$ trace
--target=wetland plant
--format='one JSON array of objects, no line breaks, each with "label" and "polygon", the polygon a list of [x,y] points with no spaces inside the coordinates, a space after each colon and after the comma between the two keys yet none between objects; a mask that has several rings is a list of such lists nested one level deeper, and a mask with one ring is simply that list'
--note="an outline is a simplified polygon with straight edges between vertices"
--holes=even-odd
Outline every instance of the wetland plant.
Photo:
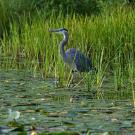
[{"label": "wetland plant", "polygon": [[[122,7],[121,8],[117,8],[110,12],[105,12],[98,16],[94,16],[88,17],[74,15],[65,17],[61,14],[57,17],[52,14],[49,19],[45,19],[42,15],[38,14],[34,19],[33,17],[30,24],[25,17],[19,18],[21,23],[21,31],[18,23],[14,19],[10,26],[10,34],[7,34],[7,32],[3,33],[3,38],[1,41],[0,53],[1,63],[1,68],[13,68],[31,70],[35,74],[38,70],[44,78],[51,77],[58,78],[62,85],[68,82],[68,79],[71,74],[70,69],[66,67],[61,59],[59,59],[59,48],[57,45],[61,39],[61,37],[54,37],[50,36],[48,30],[53,27],[57,27],[56,28],[64,26],[70,31],[70,38],[68,42],[68,48],[76,48],[86,54],[92,60],[92,64],[96,67],[98,71],[94,78],[95,81],[91,81],[90,77],[86,83],[88,85],[89,89],[94,86],[99,90],[102,86],[107,73],[110,69],[112,73],[110,77],[114,78],[113,85],[113,89],[117,89],[125,87],[125,80],[127,81],[134,80],[134,75],[131,79],[131,71],[134,71],[134,66],[129,66],[129,61],[127,58],[131,52],[132,47],[132,54],[135,53],[134,43],[135,45],[135,28],[134,17],[135,19],[134,9]],[[134,55],[132,55],[132,59],[134,59]],[[130,72],[131,67],[133,68]]]},{"label": "wetland plant", "polygon": [[135,109],[135,94],[134,81],[135,75],[135,71],[134,67],[135,65],[133,57],[134,53],[132,49],[134,48],[132,48],[128,58],[129,60],[128,68],[129,78],[128,77],[129,82],[129,86],[132,92],[133,106]]}]

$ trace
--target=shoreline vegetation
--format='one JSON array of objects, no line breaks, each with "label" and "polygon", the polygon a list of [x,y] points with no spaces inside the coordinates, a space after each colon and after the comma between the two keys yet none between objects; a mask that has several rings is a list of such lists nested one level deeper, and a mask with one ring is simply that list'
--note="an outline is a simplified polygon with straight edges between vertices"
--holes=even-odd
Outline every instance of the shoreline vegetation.
[{"label": "shoreline vegetation", "polygon": [[[0,110],[0,134],[13,134],[24,135],[29,134],[34,135],[73,135],[84,134],[91,135],[100,134],[105,135],[134,134],[135,124],[134,116],[135,112],[135,7],[135,0],[0,0],[0,101],[1,105]],[[68,43],[64,49],[75,48],[83,53],[90,58],[97,72],[81,73],[77,74],[75,82],[71,87],[67,87],[72,74],[71,69],[66,65],[64,63],[60,55],[59,44],[63,37],[60,35],[50,34],[49,30],[55,28],[60,28],[64,27],[68,29],[69,37]]]},{"label": "shoreline vegetation", "polygon": [[52,77],[58,79],[61,86],[66,85],[70,77],[71,73],[70,69],[65,65],[59,55],[59,43],[61,39],[61,36],[50,35],[48,30],[51,28],[67,27],[69,31],[69,42],[65,49],[69,48],[74,47],[80,50],[92,59],[93,64],[99,71],[94,75],[85,75],[84,81],[89,90],[92,86],[96,86],[97,90],[102,87],[103,82],[104,84],[104,79],[111,76],[111,80],[113,80],[113,85],[116,90],[125,89],[130,89],[134,94],[135,61],[134,63],[135,55],[135,25],[134,21],[135,19],[134,8],[127,6],[123,5],[104,9],[99,15],[84,16],[80,15],[80,16],[74,13],[65,17],[61,12],[57,16],[53,13],[47,18],[38,10],[36,11],[36,15],[33,17],[22,15],[17,20],[12,18],[7,30],[4,30],[2,34],[0,49],[0,67],[4,69],[24,69],[33,71],[33,73],[40,72],[43,78]]}]

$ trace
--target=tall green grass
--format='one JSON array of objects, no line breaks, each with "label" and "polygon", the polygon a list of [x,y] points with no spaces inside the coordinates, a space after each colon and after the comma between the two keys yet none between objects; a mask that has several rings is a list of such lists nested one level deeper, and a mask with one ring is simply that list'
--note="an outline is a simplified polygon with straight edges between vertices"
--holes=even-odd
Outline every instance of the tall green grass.
[{"label": "tall green grass", "polygon": [[[43,77],[54,77],[58,79],[61,83],[61,85],[66,84],[70,74],[70,69],[65,65],[60,57],[59,50],[59,43],[63,36],[52,34],[54,35],[50,35],[49,30],[51,28],[57,28],[64,27],[68,28],[69,32],[69,42],[65,49],[69,48],[74,47],[80,50],[92,59],[93,64],[97,69],[97,73],[94,77],[95,81],[91,81],[93,84],[87,83],[90,85],[89,89],[94,85],[96,85],[98,91],[101,88],[105,78],[109,76],[110,77],[114,78],[114,88],[116,91],[124,87],[129,88],[127,87],[133,86],[134,81],[134,77],[135,67],[134,69],[135,61],[134,63],[135,55],[135,22],[134,24],[135,16],[135,11],[130,8],[120,7],[122,8],[117,8],[110,12],[104,12],[101,16],[81,17],[74,15],[72,17],[68,16],[66,18],[60,14],[57,18],[52,14],[49,19],[44,18],[43,16],[39,14],[29,22],[24,17],[20,18],[21,25],[15,21],[10,24],[10,34],[4,33],[1,42],[1,59],[3,56],[4,61],[1,61],[1,67],[6,68],[24,68],[32,71],[36,73],[36,71],[40,71]],[[134,87],[132,87],[132,91],[134,91]]]}]

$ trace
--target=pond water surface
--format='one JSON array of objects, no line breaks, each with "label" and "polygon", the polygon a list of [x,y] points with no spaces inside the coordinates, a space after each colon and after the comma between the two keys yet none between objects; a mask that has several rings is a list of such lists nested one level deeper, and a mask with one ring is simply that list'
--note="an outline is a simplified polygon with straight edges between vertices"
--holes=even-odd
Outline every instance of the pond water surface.
[{"label": "pond water surface", "polygon": [[[135,112],[131,100],[127,99],[122,100],[104,99],[96,99],[94,96],[94,92],[90,91],[83,87],[79,86],[75,88],[57,88],[52,78],[46,79],[41,78],[38,74],[34,76],[31,72],[22,71],[14,70],[9,70],[5,71],[0,69],[0,127],[7,125],[8,109],[12,109],[14,111],[18,111],[21,113],[20,118],[16,121],[23,124],[25,129],[29,132],[29,130],[33,124],[37,132],[50,132],[71,131],[76,132],[80,134],[90,134],[94,135],[99,134],[115,135],[119,134],[126,135],[135,135]],[[13,131],[8,134],[17,134],[17,132]]]}]

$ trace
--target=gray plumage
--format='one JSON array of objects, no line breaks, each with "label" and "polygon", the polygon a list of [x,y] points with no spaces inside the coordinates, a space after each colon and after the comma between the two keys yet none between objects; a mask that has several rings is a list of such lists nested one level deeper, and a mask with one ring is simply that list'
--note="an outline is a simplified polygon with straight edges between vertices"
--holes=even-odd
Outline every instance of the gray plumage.
[{"label": "gray plumage", "polygon": [[61,29],[54,29],[49,31],[51,32],[55,32],[63,34],[63,39],[60,43],[60,53],[63,59],[64,63],[68,64],[72,69],[74,71],[76,70],[80,72],[88,72],[93,69],[92,67],[92,63],[90,59],[81,52],[75,49],[76,48],[71,48],[65,51],[64,48],[64,47],[68,42],[68,30],[64,28],[59,28]]}]

